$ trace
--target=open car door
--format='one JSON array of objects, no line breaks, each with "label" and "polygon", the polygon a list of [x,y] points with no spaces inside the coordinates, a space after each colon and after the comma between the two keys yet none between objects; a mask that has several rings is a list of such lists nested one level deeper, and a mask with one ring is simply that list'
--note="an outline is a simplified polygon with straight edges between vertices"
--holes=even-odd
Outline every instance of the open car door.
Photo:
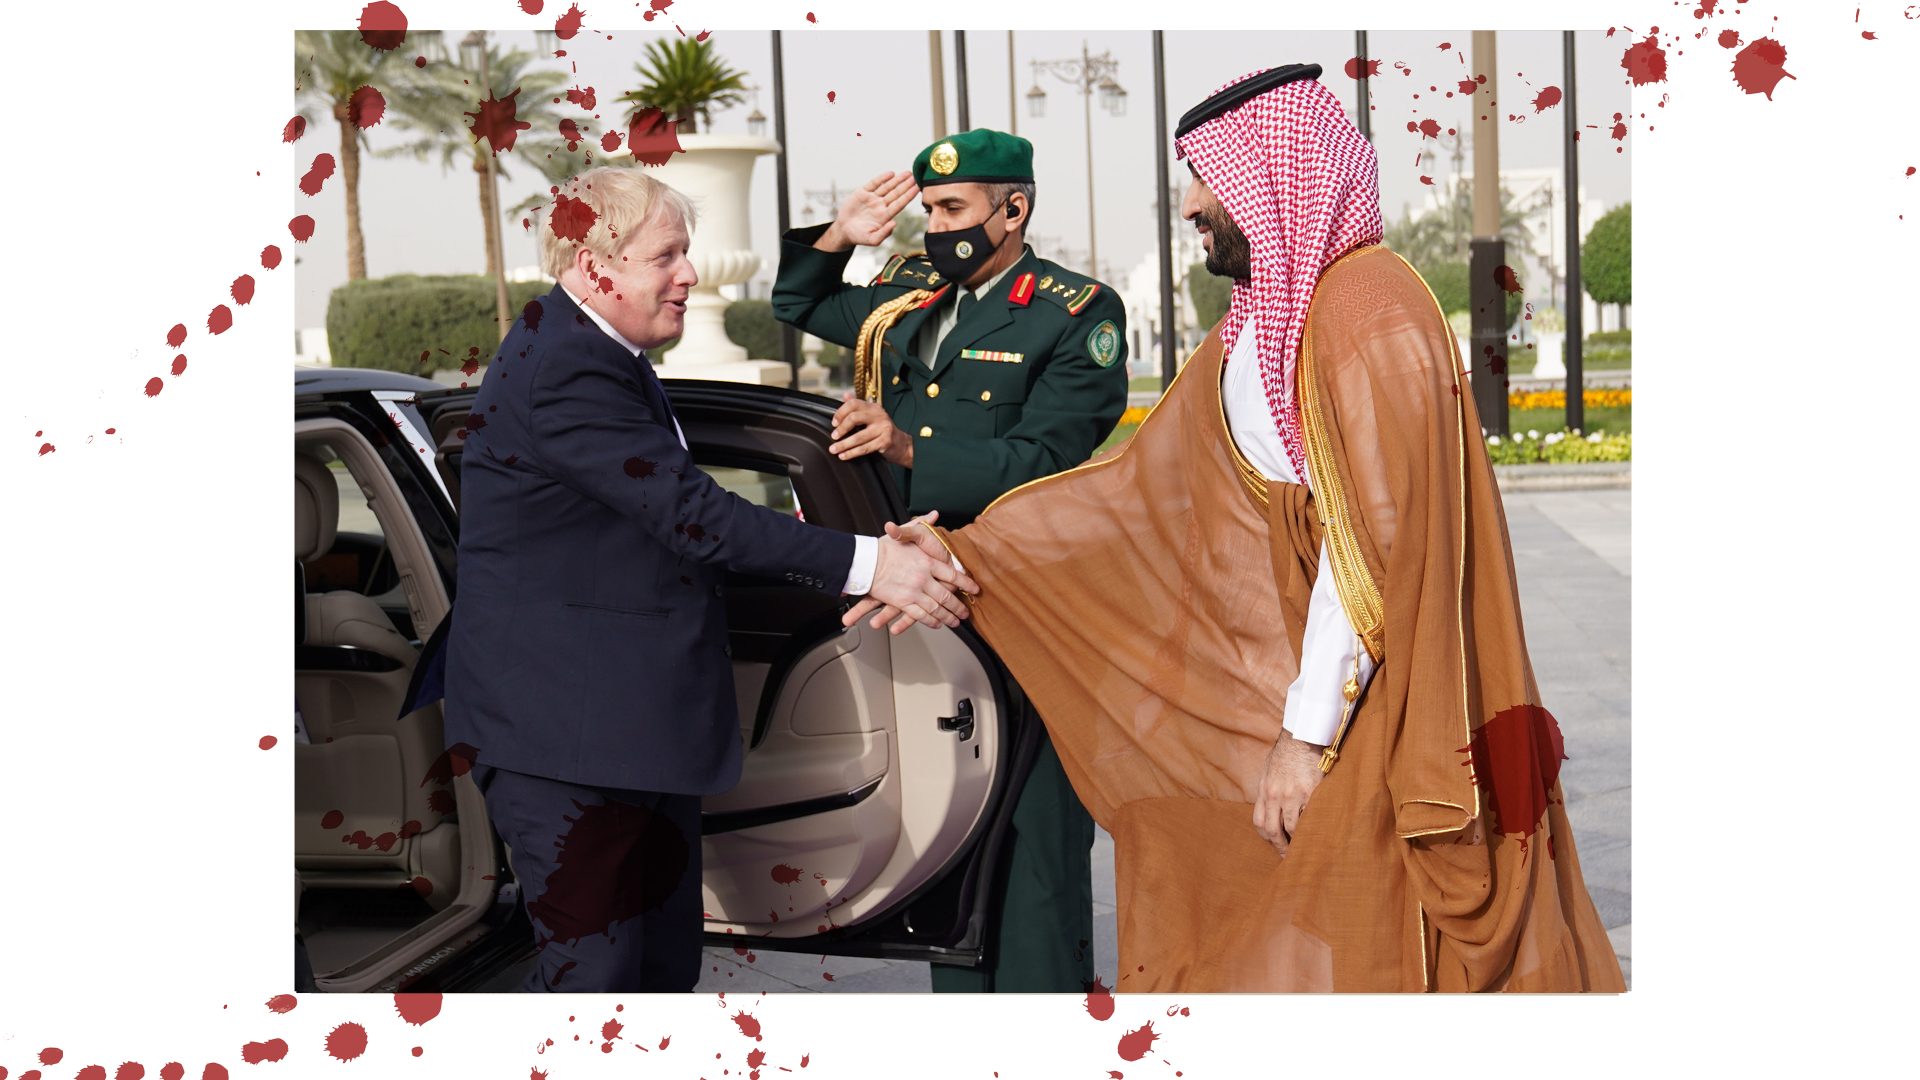
[{"label": "open car door", "polygon": [[[852,601],[812,588],[730,573],[723,588],[745,758],[741,783],[703,803],[704,900],[710,943],[827,953],[977,963],[985,940],[987,903],[1017,792],[1037,754],[1039,727],[1015,684],[969,624],[952,631],[917,628],[899,637],[863,625],[843,629],[839,619]],[[696,462],[723,486],[760,505],[818,525],[872,535],[905,516],[905,507],[878,456],[843,464],[827,453],[835,401],[775,387],[667,379],[665,384]],[[474,390],[422,394],[419,403],[435,446],[435,461],[457,503],[459,449]]]}]

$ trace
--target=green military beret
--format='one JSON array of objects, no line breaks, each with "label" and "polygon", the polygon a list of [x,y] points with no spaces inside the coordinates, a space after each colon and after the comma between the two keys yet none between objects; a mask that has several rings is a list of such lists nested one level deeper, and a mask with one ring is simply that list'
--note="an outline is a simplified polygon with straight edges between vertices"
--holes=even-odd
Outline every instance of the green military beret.
[{"label": "green military beret", "polygon": [[989,129],[973,129],[942,140],[924,149],[916,156],[913,166],[914,179],[922,187],[958,182],[995,183],[1033,183],[1032,143],[1021,137]]}]

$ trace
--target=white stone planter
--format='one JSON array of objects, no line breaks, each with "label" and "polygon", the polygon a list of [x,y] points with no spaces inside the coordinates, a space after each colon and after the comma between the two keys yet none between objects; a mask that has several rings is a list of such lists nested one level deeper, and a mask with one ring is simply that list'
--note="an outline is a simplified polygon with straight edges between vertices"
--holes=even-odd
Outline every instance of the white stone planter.
[{"label": "white stone planter", "polygon": [[1564,332],[1538,332],[1536,336],[1536,362],[1532,375],[1536,378],[1564,379],[1566,372],[1564,361],[1564,350],[1565,336]]},{"label": "white stone planter", "polygon": [[652,167],[654,176],[687,196],[693,202],[698,218],[689,252],[699,280],[690,294],[683,336],[657,367],[662,377],[706,379],[786,386],[791,384],[791,370],[778,360],[755,360],[725,335],[723,314],[729,302],[719,291],[721,286],[745,283],[760,269],[763,260],[752,249],[749,232],[749,198],[754,162],[761,155],[778,152],[779,144],[770,138],[732,135],[692,134],[678,137],[684,152],[675,154],[665,166]]}]

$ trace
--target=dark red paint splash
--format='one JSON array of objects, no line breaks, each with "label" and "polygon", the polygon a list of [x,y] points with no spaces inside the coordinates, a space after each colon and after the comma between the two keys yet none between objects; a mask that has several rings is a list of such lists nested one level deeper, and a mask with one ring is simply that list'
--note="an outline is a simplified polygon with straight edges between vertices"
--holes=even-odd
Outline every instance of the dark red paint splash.
[{"label": "dark red paint splash", "polygon": [[671,821],[645,807],[615,800],[586,807],[575,801],[579,816],[570,818],[571,828],[558,840],[555,870],[546,879],[541,897],[528,905],[528,914],[545,928],[548,939],[569,943],[607,932],[610,926],[659,907],[674,892],[690,863],[688,841]]},{"label": "dark red paint splash", "polygon": [[170,368],[171,374],[177,377],[183,375],[188,365],[188,359],[183,353],[175,357]]},{"label": "dark red paint splash", "polygon": [[1097,977],[1086,989],[1085,1008],[1089,1015],[1097,1021],[1105,1021],[1111,1018],[1114,1013],[1115,1005],[1110,988],[1106,987],[1101,978]]},{"label": "dark red paint splash", "polygon": [[1125,1034],[1118,1043],[1117,1052],[1122,1059],[1128,1061],[1136,1061],[1144,1057],[1158,1037],[1152,1028],[1150,1021],[1139,1029]]},{"label": "dark red paint splash", "polygon": [[429,782],[440,786],[449,783],[453,778],[467,774],[478,754],[477,748],[462,742],[455,744],[440,754],[430,766],[425,777],[419,786],[425,787]]},{"label": "dark red paint splash", "polygon": [[277,1062],[285,1058],[288,1051],[288,1044],[283,1039],[273,1039],[266,1042],[250,1042],[244,1045],[241,1052],[242,1060],[249,1064],[257,1064],[263,1062]]},{"label": "dark red paint splash", "polygon": [[1441,132],[1440,125],[1434,120],[1430,118],[1415,123],[1410,121],[1407,128],[1411,132],[1417,132],[1428,138],[1438,138]]},{"label": "dark red paint splash", "polygon": [[408,1024],[417,1026],[425,1024],[439,1015],[443,1004],[443,995],[439,993],[398,993],[393,996],[395,1008],[399,1016]]},{"label": "dark red paint splash", "polygon": [[563,239],[582,243],[598,218],[596,211],[583,199],[575,199],[562,194],[557,196],[554,208],[549,217],[549,225],[555,235]]},{"label": "dark red paint splash", "polygon": [[538,300],[528,300],[522,312],[522,320],[530,332],[537,332],[545,310]]},{"label": "dark red paint splash", "polygon": [[49,453],[55,452],[57,449],[51,442],[43,442],[38,451],[38,456],[44,456]]},{"label": "dark red paint splash", "polygon": [[221,334],[232,326],[232,312],[226,305],[218,305],[210,311],[207,321],[208,331],[214,335]]},{"label": "dark red paint splash", "polygon": [[611,1052],[613,1041],[620,1039],[624,1026],[616,1019],[610,1019],[603,1024],[601,1029],[602,1047],[602,1052]]},{"label": "dark red paint splash", "polygon": [[338,827],[344,820],[344,813],[336,808],[324,813],[320,823],[321,828],[330,830]]},{"label": "dark red paint splash", "polygon": [[304,134],[307,124],[304,117],[296,115],[288,121],[283,130],[283,142],[291,143],[296,141]]},{"label": "dark red paint splash", "polygon": [[1469,753],[1474,780],[1485,794],[1502,834],[1521,838],[1522,843],[1535,833],[1549,804],[1549,793],[1557,782],[1561,761],[1566,760],[1562,734],[1556,720],[1544,707],[1529,704],[1512,707],[1499,712],[1473,733],[1471,744],[1460,752]]},{"label": "dark red paint splash", "polygon": [[50,1047],[44,1049],[40,1052],[39,1059],[40,1064],[49,1066],[58,1064],[65,1058],[62,1048]]},{"label": "dark red paint splash", "polygon": [[1782,78],[1796,78],[1783,69],[1787,54],[1786,49],[1776,40],[1764,37],[1753,42],[1737,53],[1731,68],[1734,80],[1746,94],[1765,94],[1770,101],[1772,93]]},{"label": "dark red paint splash", "polygon": [[620,133],[611,130],[604,133],[600,142],[603,152],[610,154],[618,150],[622,141],[622,137]]},{"label": "dark red paint splash", "polygon": [[1627,72],[1632,83],[1637,86],[1666,80],[1667,61],[1665,51],[1659,44],[1655,35],[1651,34],[1645,39],[1628,48],[1624,54],[1621,65]]},{"label": "dark red paint splash", "polygon": [[658,108],[646,108],[635,116],[627,131],[627,145],[636,160],[649,165],[664,165],[676,153],[682,149],[678,141],[675,121],[669,120]]},{"label": "dark red paint splash", "polygon": [[255,280],[249,275],[243,274],[236,278],[230,286],[230,293],[235,302],[243,306],[251,302],[255,289]]},{"label": "dark red paint splash", "polygon": [[801,869],[782,863],[771,869],[771,877],[774,882],[785,885],[791,885],[799,881],[805,872]]},{"label": "dark red paint splash", "polygon": [[358,128],[364,130],[376,125],[382,120],[386,107],[386,100],[379,90],[370,85],[363,85],[354,91],[349,101],[348,110],[350,120]]},{"label": "dark red paint splash", "polygon": [[1721,47],[1729,49],[1737,47],[1741,44],[1741,37],[1737,31],[1730,29],[1721,31],[1716,40]]},{"label": "dark red paint splash", "polygon": [[145,387],[145,395],[151,398],[158,395],[163,389],[163,381],[157,377],[149,379]]},{"label": "dark red paint splash", "polygon": [[367,1034],[363,1026],[356,1022],[346,1022],[335,1028],[326,1039],[326,1049],[331,1056],[341,1061],[351,1061],[359,1057],[365,1052],[367,1045]]},{"label": "dark red paint splash", "polygon": [[1533,102],[1537,113],[1543,112],[1547,109],[1559,105],[1563,97],[1561,89],[1555,86],[1550,86],[1541,90]]},{"label": "dark red paint splash", "polygon": [[428,804],[429,809],[442,814],[452,813],[455,807],[454,799],[451,793],[446,791],[435,791],[429,795]]},{"label": "dark red paint splash", "polygon": [[282,253],[278,247],[273,245],[268,245],[261,251],[260,261],[263,268],[269,270],[276,269],[282,260]]},{"label": "dark red paint splash", "polygon": [[169,330],[166,339],[168,346],[175,349],[179,348],[184,342],[188,333],[186,326],[182,324],[177,324]]},{"label": "dark red paint splash", "polygon": [[578,151],[579,143],[585,138],[574,119],[570,118],[563,118],[558,125],[558,134],[567,141],[567,148],[569,152]]},{"label": "dark red paint splash", "polygon": [[562,40],[571,40],[581,29],[584,13],[577,5],[570,5],[569,9],[556,21],[554,31],[556,36]]},{"label": "dark red paint splash", "polygon": [[462,113],[473,121],[468,125],[476,141],[486,139],[494,155],[512,150],[519,131],[530,129],[532,122],[517,120],[517,96],[520,88],[516,88],[503,99],[495,98],[491,92],[478,105],[477,112]]},{"label": "dark red paint splash", "polygon": [[397,48],[404,42],[408,25],[406,16],[398,6],[385,0],[375,0],[363,9],[360,16],[359,27],[361,38],[370,47],[378,51],[387,51]]},{"label": "dark red paint splash", "polygon": [[315,221],[310,215],[299,215],[289,221],[289,231],[295,241],[303,243],[311,238],[315,230]]},{"label": "dark red paint splash", "polygon": [[1519,293],[1522,288],[1516,272],[1512,267],[1504,264],[1495,268],[1493,276],[1496,284],[1507,293]]},{"label": "dark red paint splash", "polygon": [[76,1075],[76,1080],[106,1080],[106,1073],[104,1067],[97,1065],[90,1065],[80,1070]]},{"label": "dark red paint splash", "polygon": [[1345,65],[1345,72],[1348,78],[1356,79],[1367,78],[1379,74],[1381,61],[1372,59],[1363,61],[1360,57],[1355,57],[1348,60]]},{"label": "dark red paint splash", "polygon": [[593,112],[597,106],[595,87],[588,87],[583,90],[576,87],[566,91],[565,95],[568,101],[578,106],[585,111]]},{"label": "dark red paint splash", "polygon": [[333,175],[336,165],[334,157],[327,153],[318,154],[309,169],[299,182],[299,189],[308,196],[317,195],[327,179]]},{"label": "dark red paint splash", "polygon": [[636,457],[627,460],[623,465],[623,470],[630,478],[643,479],[653,476],[657,469],[657,463],[650,460]]},{"label": "dark red paint splash", "polygon": [[536,15],[540,14],[544,7],[544,0],[518,0],[523,11],[530,15]]},{"label": "dark red paint splash", "polygon": [[266,1002],[266,1007],[269,1011],[279,1014],[289,1013],[298,1005],[298,998],[292,994],[281,994],[273,997]]},{"label": "dark red paint splash", "polygon": [[757,1041],[762,1039],[760,1022],[754,1017],[742,1011],[737,1013],[731,1018],[743,1035]]}]

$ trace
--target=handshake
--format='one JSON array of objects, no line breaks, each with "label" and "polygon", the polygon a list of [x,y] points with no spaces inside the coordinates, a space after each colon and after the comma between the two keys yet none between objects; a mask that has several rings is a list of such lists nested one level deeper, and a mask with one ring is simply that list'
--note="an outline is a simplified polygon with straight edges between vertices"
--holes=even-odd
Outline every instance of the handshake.
[{"label": "handshake", "polygon": [[901,634],[916,622],[929,627],[955,627],[970,614],[962,595],[976,595],[980,590],[977,583],[957,567],[931,528],[938,516],[937,511],[912,520],[906,527],[887,522],[885,538],[879,540],[879,549],[872,583],[867,595],[841,618],[847,628],[871,614],[870,625],[877,630],[891,620],[891,634]]}]

